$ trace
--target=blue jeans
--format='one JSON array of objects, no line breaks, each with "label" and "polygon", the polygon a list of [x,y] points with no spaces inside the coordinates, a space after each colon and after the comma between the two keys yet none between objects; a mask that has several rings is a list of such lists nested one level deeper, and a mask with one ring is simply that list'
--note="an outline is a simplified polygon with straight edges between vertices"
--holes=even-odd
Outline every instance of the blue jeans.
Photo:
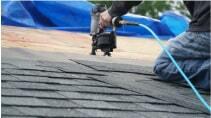
[{"label": "blue jeans", "polygon": [[[168,44],[167,48],[172,55],[175,59],[181,68],[187,76],[196,87],[201,88],[205,90],[209,90],[210,88],[210,72],[211,64],[210,59],[211,55],[210,52],[211,38],[210,40],[211,33],[209,32],[186,32],[173,39],[169,40],[169,44]],[[154,66],[154,71],[162,80],[171,81],[183,82],[185,81],[183,77],[180,74],[175,66],[171,61],[165,52],[163,51],[157,59]]]}]

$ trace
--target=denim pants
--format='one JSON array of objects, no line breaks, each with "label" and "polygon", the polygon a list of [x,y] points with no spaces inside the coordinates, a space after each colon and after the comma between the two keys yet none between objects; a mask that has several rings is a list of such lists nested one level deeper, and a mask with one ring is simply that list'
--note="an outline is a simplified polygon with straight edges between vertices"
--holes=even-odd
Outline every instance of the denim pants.
[{"label": "denim pants", "polygon": [[[210,59],[211,55],[210,52],[211,38],[210,40],[211,33],[209,32],[186,32],[173,39],[169,40],[169,45],[168,43],[167,48],[172,55],[175,59],[178,64],[187,76],[196,87],[206,90],[210,90],[210,72],[211,64]],[[174,64],[172,62],[165,52],[163,51],[157,59],[154,66],[154,71],[160,78],[160,79],[168,81],[185,82],[184,78],[181,75]]]}]

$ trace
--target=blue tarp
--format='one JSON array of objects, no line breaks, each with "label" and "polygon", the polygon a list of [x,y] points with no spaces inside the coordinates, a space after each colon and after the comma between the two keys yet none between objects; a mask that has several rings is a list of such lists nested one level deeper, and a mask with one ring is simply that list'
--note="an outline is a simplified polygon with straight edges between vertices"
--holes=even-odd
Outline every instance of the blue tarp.
[{"label": "blue tarp", "polygon": [[[54,29],[71,31],[88,32],[90,31],[90,24],[91,20],[90,11],[94,5],[92,3],[85,1],[35,1],[3,1],[2,4],[2,17],[1,15],[3,25],[11,25],[16,26],[29,27],[47,29]],[[173,12],[166,12],[161,16],[159,20],[143,16],[131,14],[124,15],[124,19],[137,22],[142,23],[150,27],[155,33],[161,37],[169,38],[177,35],[186,30],[188,26],[188,20],[184,16],[176,14]],[[129,26],[125,26],[117,29],[117,33],[121,35],[130,36],[147,37],[151,37],[151,34],[144,29],[140,27]]]}]

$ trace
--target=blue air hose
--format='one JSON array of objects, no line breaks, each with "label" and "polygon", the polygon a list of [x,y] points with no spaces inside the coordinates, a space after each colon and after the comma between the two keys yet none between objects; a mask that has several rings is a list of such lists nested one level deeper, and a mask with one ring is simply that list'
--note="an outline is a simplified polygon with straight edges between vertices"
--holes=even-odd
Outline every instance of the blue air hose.
[{"label": "blue air hose", "polygon": [[159,38],[150,28],[145,25],[141,24],[138,24],[138,26],[140,26],[144,28],[150,32],[155,38],[156,39],[160,46],[165,52],[174,64],[178,70],[185,80],[189,85],[194,92],[197,97],[204,106],[211,112],[211,108],[208,104],[200,94],[195,87],[191,82],[186,75],[179,66],[176,61],[172,56],[171,54],[164,45]]}]

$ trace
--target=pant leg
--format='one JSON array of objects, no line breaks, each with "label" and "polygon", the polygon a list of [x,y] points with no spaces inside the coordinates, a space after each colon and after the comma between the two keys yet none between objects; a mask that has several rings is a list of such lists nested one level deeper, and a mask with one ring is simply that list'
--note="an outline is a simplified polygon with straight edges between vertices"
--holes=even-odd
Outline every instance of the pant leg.
[{"label": "pant leg", "polygon": [[[210,62],[210,36],[211,34],[207,32],[201,32],[203,33],[195,32],[187,32],[182,34],[174,39],[170,40],[169,44],[167,48],[172,55],[174,57],[178,64],[184,72],[189,78],[192,82],[194,84],[198,87],[206,90],[210,89],[210,67],[211,69]],[[169,81],[175,81],[184,82],[184,79],[180,74],[176,67],[171,61],[165,52],[163,51],[159,57],[157,59],[155,63],[154,70],[154,71],[161,79]]]}]

